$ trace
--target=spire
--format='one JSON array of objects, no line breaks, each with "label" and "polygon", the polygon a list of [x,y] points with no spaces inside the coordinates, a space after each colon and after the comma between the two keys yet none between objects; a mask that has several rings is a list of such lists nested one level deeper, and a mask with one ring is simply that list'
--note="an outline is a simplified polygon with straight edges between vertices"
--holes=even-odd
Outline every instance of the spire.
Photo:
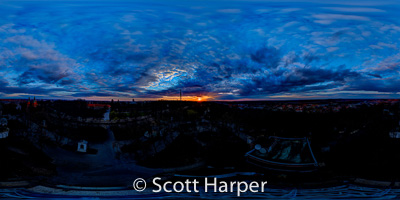
[{"label": "spire", "polygon": [[36,108],[38,104],[37,103],[35,96],[34,98],[33,107],[35,107]]}]

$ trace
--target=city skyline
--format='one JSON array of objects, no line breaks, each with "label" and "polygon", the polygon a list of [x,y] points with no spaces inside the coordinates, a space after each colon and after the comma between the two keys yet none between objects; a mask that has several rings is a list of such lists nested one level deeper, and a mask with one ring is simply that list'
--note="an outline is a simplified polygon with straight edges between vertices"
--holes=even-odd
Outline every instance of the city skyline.
[{"label": "city skyline", "polygon": [[395,1],[327,1],[323,3],[315,1],[218,1],[205,4],[200,1],[92,1],[88,2],[68,1],[0,1],[0,11],[3,15],[0,22],[0,98],[17,98],[22,99],[35,96],[40,99],[132,100],[177,100],[182,89],[182,100],[271,100],[357,98],[400,98],[400,56],[399,49],[400,39],[399,3]]}]

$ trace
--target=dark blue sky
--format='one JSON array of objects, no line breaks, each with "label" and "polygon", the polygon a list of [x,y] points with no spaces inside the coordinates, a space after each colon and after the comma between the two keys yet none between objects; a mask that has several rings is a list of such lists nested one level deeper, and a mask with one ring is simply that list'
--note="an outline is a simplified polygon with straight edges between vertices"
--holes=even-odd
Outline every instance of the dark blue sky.
[{"label": "dark blue sky", "polygon": [[195,99],[201,95],[203,99],[226,100],[255,99],[359,98],[400,98],[400,1],[320,1],[207,1],[111,1],[76,1],[0,1],[0,98],[24,98],[35,95],[39,98],[88,99],[177,99],[180,88],[187,99]]}]

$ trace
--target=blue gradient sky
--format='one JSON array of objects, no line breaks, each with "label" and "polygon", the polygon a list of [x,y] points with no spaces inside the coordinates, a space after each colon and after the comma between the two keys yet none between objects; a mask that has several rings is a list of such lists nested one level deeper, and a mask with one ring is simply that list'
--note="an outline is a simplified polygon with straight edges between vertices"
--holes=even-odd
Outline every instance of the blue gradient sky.
[{"label": "blue gradient sky", "polygon": [[37,1],[0,1],[0,98],[24,98],[35,95],[39,98],[88,99],[177,99],[180,88],[187,99],[195,99],[197,95],[210,100],[340,98],[400,98],[400,1],[318,1],[265,1],[261,0],[247,1],[144,1],[137,1]]}]

